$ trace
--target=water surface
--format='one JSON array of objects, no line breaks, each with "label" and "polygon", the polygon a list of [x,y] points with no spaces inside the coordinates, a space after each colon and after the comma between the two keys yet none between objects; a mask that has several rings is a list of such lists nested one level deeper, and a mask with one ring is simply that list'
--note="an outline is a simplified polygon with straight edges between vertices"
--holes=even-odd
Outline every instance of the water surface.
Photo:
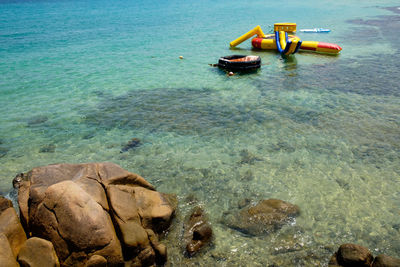
[{"label": "water surface", "polygon": [[[166,242],[181,238],[181,220],[190,209],[186,199],[195,199],[205,207],[215,232],[214,245],[193,259],[183,258],[182,247],[174,241],[168,243],[170,265],[238,266],[326,266],[330,256],[341,243],[350,242],[366,246],[376,255],[383,252],[391,256],[400,256],[400,228],[398,219],[400,212],[400,117],[399,62],[398,35],[400,12],[395,1],[366,1],[362,3],[345,1],[300,3],[288,0],[284,6],[280,3],[229,1],[75,1],[2,1],[0,6],[0,190],[4,195],[11,190],[13,177],[36,166],[62,162],[77,163],[81,162],[112,161],[133,172],[140,174],[162,191],[177,194],[180,201],[177,223],[166,238]],[[278,53],[252,50],[249,40],[234,50],[229,49],[229,42],[259,24],[265,32],[271,32],[274,22],[296,22],[299,28],[323,27],[332,29],[330,34],[298,34],[302,39],[337,43],[344,48],[339,57],[302,52],[284,60]],[[223,212],[234,209],[243,198],[254,199],[278,198],[299,205],[302,213],[294,223],[268,236],[248,237],[219,223]],[[235,53],[259,55],[264,63],[261,70],[253,74],[228,77],[226,73],[208,65],[217,61],[218,57]],[[121,154],[121,149],[133,138],[140,138],[140,145]]]}]

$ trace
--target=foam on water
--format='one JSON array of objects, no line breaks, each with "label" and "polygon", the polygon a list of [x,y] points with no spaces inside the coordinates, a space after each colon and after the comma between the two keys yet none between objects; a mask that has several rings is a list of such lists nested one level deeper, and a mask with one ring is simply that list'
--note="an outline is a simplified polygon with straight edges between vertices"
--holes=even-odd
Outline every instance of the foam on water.
[{"label": "foam on water", "polygon": [[[187,199],[195,199],[206,208],[215,233],[214,245],[205,253],[191,259],[183,257],[181,244],[173,241],[181,238],[181,224],[176,224],[167,236],[169,259],[172,265],[265,266],[271,264],[282,266],[324,266],[341,243],[352,242],[369,247],[375,254],[384,253],[395,257],[400,254],[399,204],[400,162],[400,106],[398,42],[397,32],[399,19],[397,8],[380,8],[396,5],[393,1],[378,4],[370,0],[362,4],[336,1],[328,7],[323,2],[297,3],[290,1],[284,10],[280,4],[265,5],[263,0],[245,4],[241,1],[200,1],[193,3],[183,1],[153,2],[60,1],[28,2],[0,3],[0,96],[0,192],[10,192],[12,177],[36,166],[60,162],[112,161],[133,172],[140,174],[156,186],[158,190],[177,194],[180,202],[177,218],[182,220],[190,209]],[[302,28],[323,27],[332,29],[331,34],[304,34],[300,37],[341,44],[343,50],[341,56],[329,56],[302,52],[284,60],[277,53],[251,50],[248,42],[231,51],[227,43],[258,24],[270,32],[275,21],[296,21]],[[266,236],[249,237],[227,227],[221,221],[223,212],[237,207],[242,199],[260,200],[267,198],[277,198],[300,205],[301,214],[292,224]],[[254,54],[262,57],[263,69],[253,74],[228,77],[226,73],[207,65],[217,61],[218,57],[233,53]],[[135,137],[141,140],[140,145],[121,154],[121,148]]]}]

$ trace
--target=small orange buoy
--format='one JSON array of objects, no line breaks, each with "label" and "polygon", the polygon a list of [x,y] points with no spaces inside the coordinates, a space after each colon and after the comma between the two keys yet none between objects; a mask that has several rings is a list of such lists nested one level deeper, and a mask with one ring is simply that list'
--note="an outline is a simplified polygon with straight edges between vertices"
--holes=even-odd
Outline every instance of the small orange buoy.
[{"label": "small orange buoy", "polygon": [[179,56],[180,59],[183,59],[183,56]]},{"label": "small orange buoy", "polygon": [[233,76],[235,74],[233,72],[229,72],[228,75],[229,76]]}]

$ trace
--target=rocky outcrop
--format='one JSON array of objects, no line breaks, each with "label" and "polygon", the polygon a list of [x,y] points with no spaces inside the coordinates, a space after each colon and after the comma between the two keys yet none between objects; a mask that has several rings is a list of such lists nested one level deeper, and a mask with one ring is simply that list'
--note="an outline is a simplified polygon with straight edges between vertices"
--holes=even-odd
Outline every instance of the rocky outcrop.
[{"label": "rocky outcrop", "polygon": [[157,192],[151,184],[138,175],[131,173],[112,163],[93,163],[89,164],[59,164],[36,168],[25,174],[18,175],[14,180],[14,184],[19,190],[18,200],[21,213],[21,220],[30,236],[38,237],[51,241],[62,266],[106,266],[120,265],[129,262],[134,265],[147,266],[164,263],[166,259],[166,248],[158,242],[158,236],[154,233],[161,233],[168,228],[176,208],[176,200],[173,196]]},{"label": "rocky outcrop", "polygon": [[269,199],[265,200],[262,200],[255,205],[249,205],[236,211],[229,211],[224,213],[222,220],[223,223],[232,228],[250,235],[258,235],[268,233],[276,230],[282,227],[286,223],[299,214],[300,211],[298,206],[278,199]]},{"label": "rocky outcrop", "polygon": [[200,250],[211,242],[212,236],[212,230],[211,225],[208,221],[203,209],[200,207],[195,207],[185,225],[184,240],[186,247],[186,252],[188,256],[192,256]]},{"label": "rocky outcrop", "polygon": [[21,266],[40,267],[47,266],[52,267],[56,267],[60,266],[59,261],[54,249],[53,244],[49,241],[37,237],[33,237],[28,239],[23,246],[20,251],[18,257],[18,261]]}]

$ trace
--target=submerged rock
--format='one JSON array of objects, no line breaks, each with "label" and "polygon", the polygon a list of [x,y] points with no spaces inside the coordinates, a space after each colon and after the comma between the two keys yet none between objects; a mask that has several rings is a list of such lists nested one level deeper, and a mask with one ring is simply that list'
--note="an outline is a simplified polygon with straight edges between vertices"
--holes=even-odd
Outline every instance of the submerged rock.
[{"label": "submerged rock", "polygon": [[370,267],[373,261],[373,256],[371,252],[365,247],[354,244],[342,244],[339,248],[337,252],[332,256],[330,261],[328,265],[331,267],[341,266],[344,267],[351,267],[355,266],[360,267]]},{"label": "submerged rock", "polygon": [[96,266],[97,262],[104,263],[103,257],[108,266],[122,265],[126,263],[141,266],[147,266],[154,265],[157,261],[162,265],[166,260],[166,247],[158,243],[158,238],[154,232],[160,233],[169,226],[176,207],[173,196],[157,192],[151,184],[138,175],[131,173],[112,163],[92,163],[90,164],[58,164],[35,168],[28,173],[19,175],[14,180],[14,186],[19,189],[18,201],[21,213],[21,218],[27,231],[33,236],[42,238],[51,241],[62,266],[85,265],[87,261],[91,266]]},{"label": "submerged rock", "polygon": [[374,258],[371,252],[365,247],[359,245],[353,244],[343,244],[339,247],[338,251],[333,254],[328,264],[329,267],[354,267],[352,266],[361,267],[396,267],[400,266],[400,259],[395,258],[385,255],[381,254]]},{"label": "submerged rock", "polygon": [[82,137],[82,139],[87,140],[93,138],[95,135],[95,133],[89,133],[85,135]]},{"label": "submerged rock", "polygon": [[399,267],[400,265],[400,259],[391,257],[386,255],[380,254],[382,255],[378,255],[374,260],[372,267]]},{"label": "submerged rock", "polygon": [[262,158],[260,158],[252,153],[246,149],[242,150],[240,153],[241,158],[240,163],[241,164],[253,164],[257,161],[262,161]]},{"label": "submerged rock", "polygon": [[54,153],[56,148],[56,145],[54,144],[50,144],[45,146],[44,145],[41,149],[40,147],[39,153]]},{"label": "submerged rock", "polygon": [[287,223],[293,218],[298,215],[300,211],[298,206],[278,199],[268,199],[266,200],[262,200],[257,204],[253,206],[247,206],[236,211],[231,211],[224,213],[222,220],[223,223],[229,227],[249,235],[258,235],[268,233],[277,230]]},{"label": "submerged rock", "polygon": [[0,147],[0,158],[1,158],[7,155],[7,154],[9,150],[9,149],[2,147]]},{"label": "submerged rock", "polygon": [[27,125],[30,126],[35,126],[43,123],[47,121],[48,119],[48,117],[44,115],[37,115],[39,116],[34,116],[27,119]]},{"label": "submerged rock", "polygon": [[254,179],[254,175],[252,171],[251,170],[247,170],[243,175],[241,175],[240,179],[244,181],[249,181]]},{"label": "submerged rock", "polygon": [[121,153],[125,152],[129,150],[139,146],[141,143],[140,139],[136,138],[132,138],[127,144],[123,146],[120,152]]},{"label": "submerged rock", "polygon": [[203,209],[200,207],[195,207],[192,212],[184,227],[185,228],[184,235],[184,242],[186,247],[186,251],[188,256],[192,256],[199,251],[204,247],[210,243],[212,238],[212,230],[211,225],[208,221]]}]

